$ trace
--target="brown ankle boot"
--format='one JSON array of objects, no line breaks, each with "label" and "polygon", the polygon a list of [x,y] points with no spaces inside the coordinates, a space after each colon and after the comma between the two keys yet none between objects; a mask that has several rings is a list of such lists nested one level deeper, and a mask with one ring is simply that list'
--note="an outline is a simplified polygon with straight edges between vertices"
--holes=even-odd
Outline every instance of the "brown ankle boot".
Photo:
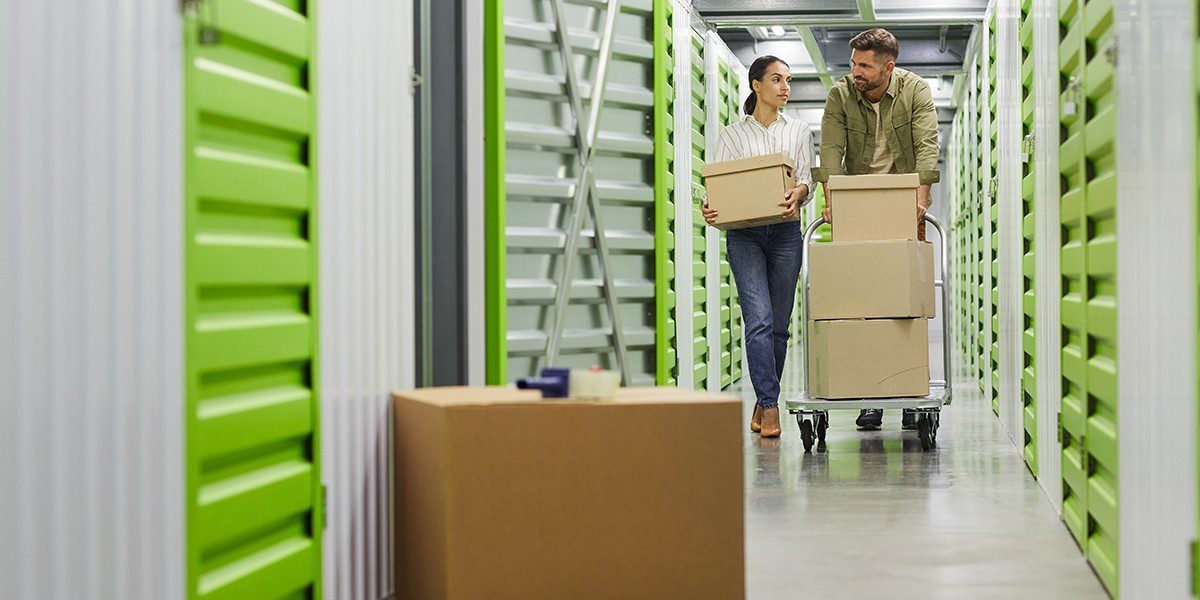
[{"label": "brown ankle boot", "polygon": [[750,430],[756,433],[761,431],[762,413],[761,407],[756,402],[754,408],[750,425]]},{"label": "brown ankle boot", "polygon": [[765,409],[761,411],[762,420],[761,425],[761,436],[764,438],[778,438],[781,434],[781,428],[778,408],[772,408],[770,409]]}]

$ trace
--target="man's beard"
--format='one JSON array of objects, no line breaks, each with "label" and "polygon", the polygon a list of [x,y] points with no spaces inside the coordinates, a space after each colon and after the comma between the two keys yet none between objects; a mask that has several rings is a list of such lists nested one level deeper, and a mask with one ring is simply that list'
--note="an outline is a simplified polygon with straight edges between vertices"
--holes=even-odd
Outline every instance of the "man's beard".
[{"label": "man's beard", "polygon": [[877,88],[883,84],[883,80],[881,77],[878,81],[870,82],[863,82],[857,79],[854,80],[856,88],[861,92],[868,92]]}]

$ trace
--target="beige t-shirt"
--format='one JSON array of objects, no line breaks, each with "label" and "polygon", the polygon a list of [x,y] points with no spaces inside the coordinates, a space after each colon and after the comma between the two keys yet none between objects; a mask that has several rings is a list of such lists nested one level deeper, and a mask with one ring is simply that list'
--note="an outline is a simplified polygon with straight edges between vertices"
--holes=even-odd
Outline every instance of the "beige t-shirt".
[{"label": "beige t-shirt", "polygon": [[876,137],[873,157],[869,169],[869,174],[892,174],[896,173],[896,168],[894,158],[888,146],[881,113],[881,102],[870,103],[877,116]]}]

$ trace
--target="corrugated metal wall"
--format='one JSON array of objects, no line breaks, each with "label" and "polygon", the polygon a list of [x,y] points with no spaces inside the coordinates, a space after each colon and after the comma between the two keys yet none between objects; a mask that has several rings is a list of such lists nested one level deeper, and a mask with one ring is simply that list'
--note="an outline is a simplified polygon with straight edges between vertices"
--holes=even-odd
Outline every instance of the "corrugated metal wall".
[{"label": "corrugated metal wall", "polygon": [[0,71],[5,79],[0,97],[0,339],[0,573],[4,597],[25,600],[92,598],[122,600],[181,598],[184,592],[182,202],[181,22],[176,2],[83,3],[65,0],[3,1],[0,28]]},{"label": "corrugated metal wall", "polygon": [[318,93],[319,153],[321,157],[320,204],[321,327],[322,467],[326,489],[327,516],[324,543],[324,587],[326,598],[375,600],[391,594],[391,471],[389,391],[414,386],[414,284],[413,105],[409,75],[413,60],[413,12],[411,0],[344,0],[322,3],[317,31],[318,65],[321,81]]}]

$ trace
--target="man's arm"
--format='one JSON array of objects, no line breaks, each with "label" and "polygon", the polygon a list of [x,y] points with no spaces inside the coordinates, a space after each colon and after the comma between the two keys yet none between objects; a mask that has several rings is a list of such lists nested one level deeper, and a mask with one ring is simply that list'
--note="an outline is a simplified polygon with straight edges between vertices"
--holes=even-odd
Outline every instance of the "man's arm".
[{"label": "man's arm", "polygon": [[923,80],[919,85],[914,98],[912,108],[913,114],[912,129],[915,153],[916,171],[919,175],[922,189],[919,196],[927,207],[930,196],[930,185],[941,180],[938,169],[939,147],[937,116],[929,86]]},{"label": "man's arm", "polygon": [[828,95],[822,119],[822,140],[820,150],[820,160],[821,166],[812,170],[815,181],[826,184],[829,175],[840,175],[844,173],[843,160],[846,148],[846,134],[844,106],[839,89],[836,87],[831,89]]}]

